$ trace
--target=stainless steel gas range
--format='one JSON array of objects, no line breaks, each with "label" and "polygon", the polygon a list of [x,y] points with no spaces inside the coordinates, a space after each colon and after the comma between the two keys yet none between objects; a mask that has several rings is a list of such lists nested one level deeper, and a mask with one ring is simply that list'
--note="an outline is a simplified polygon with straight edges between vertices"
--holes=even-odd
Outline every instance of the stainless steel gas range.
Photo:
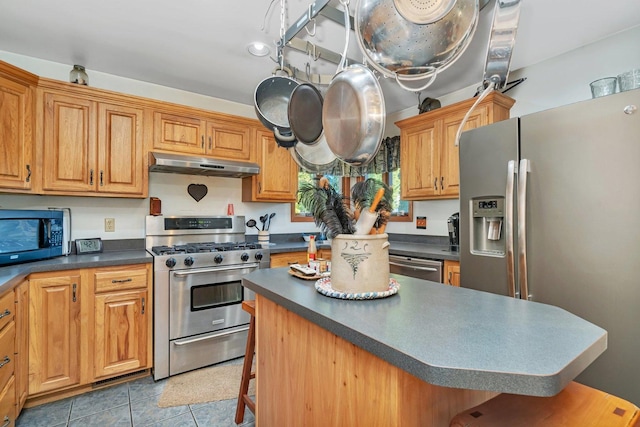
[{"label": "stainless steel gas range", "polygon": [[146,248],[154,257],[154,376],[155,380],[224,361],[244,355],[248,331],[249,315],[241,309],[241,301],[255,298],[253,292],[241,286],[241,280],[244,275],[260,268],[268,268],[270,264],[269,250],[256,243],[245,243],[245,222],[243,216],[212,216],[206,217],[184,216],[146,216]]}]

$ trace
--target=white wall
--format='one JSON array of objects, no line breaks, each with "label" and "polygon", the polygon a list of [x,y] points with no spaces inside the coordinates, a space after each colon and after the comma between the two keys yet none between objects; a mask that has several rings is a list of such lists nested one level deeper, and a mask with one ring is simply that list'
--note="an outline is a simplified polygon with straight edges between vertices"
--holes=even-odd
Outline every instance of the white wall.
[{"label": "white wall", "polygon": [[[613,76],[633,68],[640,68],[640,26],[560,56],[511,73],[510,80],[525,76],[527,81],[507,93],[517,101],[511,112],[514,117],[590,98],[589,82],[605,76]],[[225,214],[228,202],[234,204],[236,214],[256,219],[265,213],[276,212],[271,229],[272,233],[291,233],[317,230],[312,223],[290,223],[290,205],[281,203],[242,203],[241,198],[241,179],[150,173],[149,196],[160,197],[164,215],[192,213],[219,215]],[[87,197],[36,196],[24,195],[0,195],[0,206],[7,208],[71,207],[73,214],[73,238],[98,237],[105,239],[144,238],[144,217],[148,214],[149,200],[115,199]],[[253,106],[241,104],[89,70],[90,86],[176,103],[249,117],[255,117]],[[427,230],[417,230],[414,223],[391,223],[387,230],[392,233],[434,235],[447,236],[447,217],[460,209],[458,200],[414,202],[414,216],[427,216]],[[60,64],[0,51],[0,59],[41,76],[66,81],[72,64]],[[438,98],[444,106],[472,97],[476,89],[475,85]],[[388,136],[400,134],[393,122],[417,114],[416,107],[389,115],[386,128]],[[199,202],[195,202],[187,193],[187,186],[192,183],[205,184],[208,188],[208,195]],[[106,217],[116,218],[116,232],[104,233],[104,221]],[[248,234],[256,234],[256,229],[247,229]]]}]

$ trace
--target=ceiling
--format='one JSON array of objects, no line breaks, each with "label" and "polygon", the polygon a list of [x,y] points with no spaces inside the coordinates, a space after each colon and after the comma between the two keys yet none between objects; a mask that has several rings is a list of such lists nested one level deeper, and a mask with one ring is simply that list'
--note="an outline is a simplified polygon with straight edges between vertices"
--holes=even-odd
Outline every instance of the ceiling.
[{"label": "ceiling", "polygon": [[[269,57],[253,57],[246,51],[251,41],[263,41],[272,47],[271,57],[275,57],[275,41],[280,37],[280,0],[255,0],[112,0],[108,1],[88,0],[0,0],[0,50],[61,63],[84,65],[89,73],[98,71],[252,105],[254,90],[261,80],[271,75],[277,64]],[[638,25],[640,21],[640,2],[636,0],[618,0],[610,2],[591,0],[523,0],[518,31],[511,64],[513,70],[534,64]],[[466,52],[453,65],[438,76],[434,84],[420,94],[434,98],[461,88],[481,83],[494,1],[482,10],[476,33]],[[298,36],[339,54],[344,46],[344,29],[325,17],[317,17],[315,37],[308,36],[303,28]],[[418,106],[417,93],[405,91],[387,78],[382,83],[387,113]],[[337,65],[320,59],[315,62],[305,54],[285,48],[285,61],[304,71],[308,62],[312,73],[333,75]],[[287,28],[307,12],[311,0],[287,0],[285,28]],[[352,31],[348,57],[358,60],[363,59]],[[357,0],[351,0],[350,8],[353,16]],[[337,0],[333,0],[329,5],[339,7]]]}]

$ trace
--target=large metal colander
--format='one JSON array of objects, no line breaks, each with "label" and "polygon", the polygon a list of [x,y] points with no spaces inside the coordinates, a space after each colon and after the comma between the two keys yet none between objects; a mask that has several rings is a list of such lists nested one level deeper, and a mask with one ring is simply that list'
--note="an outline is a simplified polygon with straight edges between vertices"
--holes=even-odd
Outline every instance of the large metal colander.
[{"label": "large metal colander", "polygon": [[428,24],[433,23],[443,18],[449,13],[455,4],[457,0],[394,0],[394,4],[399,13],[407,20],[416,24]]},{"label": "large metal colander", "polygon": [[[454,63],[468,46],[476,29],[479,15],[479,0],[457,0],[451,10],[442,19],[430,24],[416,24],[404,18],[397,9],[394,0],[358,0],[355,11],[355,23],[357,40],[369,66],[386,76],[395,78],[404,89],[415,91],[425,89],[433,80],[437,74]],[[421,88],[405,87],[402,82],[422,82],[426,80],[427,84]]]}]

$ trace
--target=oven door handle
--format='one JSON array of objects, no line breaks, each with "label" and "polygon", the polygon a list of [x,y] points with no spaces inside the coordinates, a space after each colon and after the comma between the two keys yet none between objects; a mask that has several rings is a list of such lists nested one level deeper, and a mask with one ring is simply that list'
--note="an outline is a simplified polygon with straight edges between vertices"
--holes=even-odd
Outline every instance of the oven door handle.
[{"label": "oven door handle", "polygon": [[193,274],[206,273],[218,272],[222,271],[237,270],[251,268],[258,268],[260,264],[254,263],[252,264],[245,264],[237,266],[227,266],[215,268],[208,268],[196,270],[182,271],[174,271],[173,274],[176,277],[181,277],[188,276]]},{"label": "oven door handle", "polygon": [[409,268],[417,270],[435,272],[439,271],[438,270],[437,268],[425,267],[421,267],[413,265],[404,264],[392,262],[389,262],[390,265],[392,265],[404,268]]},{"label": "oven door handle", "polygon": [[199,337],[188,340],[173,341],[173,345],[181,346],[205,340],[223,337],[237,333],[246,331],[249,329],[249,325],[244,327],[240,328],[222,332],[221,333],[204,336]]}]

